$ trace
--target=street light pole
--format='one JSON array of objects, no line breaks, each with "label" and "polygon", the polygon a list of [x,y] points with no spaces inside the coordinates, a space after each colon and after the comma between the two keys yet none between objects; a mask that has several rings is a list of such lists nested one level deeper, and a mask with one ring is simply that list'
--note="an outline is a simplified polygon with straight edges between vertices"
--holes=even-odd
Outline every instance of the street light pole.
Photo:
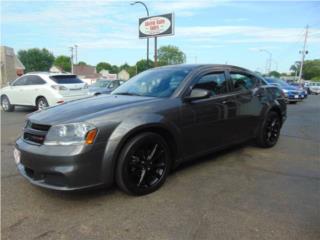
[{"label": "street light pole", "polygon": [[74,53],[73,52],[74,48],[72,45],[70,48],[71,54],[70,58],[71,68],[71,72],[73,75],[73,61]]},{"label": "street light pole", "polygon": [[[148,18],[149,16],[149,11],[145,3],[141,1],[136,1],[129,4],[132,5],[139,4],[143,5],[147,13]],[[149,38],[147,38],[147,63],[149,66]]]},{"label": "street light pole", "polygon": [[76,44],[74,45],[75,51],[75,64],[78,64],[78,45]]},{"label": "street light pole", "polygon": [[261,49],[258,51],[265,52],[269,55],[268,65],[268,69],[266,73],[266,74],[270,73],[272,64],[272,53],[269,51],[265,49]]}]

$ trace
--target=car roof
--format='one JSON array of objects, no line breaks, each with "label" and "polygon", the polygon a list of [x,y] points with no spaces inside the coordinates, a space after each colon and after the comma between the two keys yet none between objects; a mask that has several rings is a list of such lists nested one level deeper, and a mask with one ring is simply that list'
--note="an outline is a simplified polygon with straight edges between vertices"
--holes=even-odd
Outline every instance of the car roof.
[{"label": "car roof", "polygon": [[177,64],[175,65],[168,65],[155,68],[158,69],[170,69],[174,68],[181,69],[189,69],[193,70],[199,68],[204,68],[208,67],[217,68],[229,68],[236,69],[242,71],[253,72],[249,70],[244,68],[232,65],[222,64]]},{"label": "car roof", "polygon": [[49,76],[47,77],[54,76],[76,76],[75,74],[67,73],[58,73],[50,72],[40,71],[37,71],[33,72],[29,72],[23,75],[36,75]]}]

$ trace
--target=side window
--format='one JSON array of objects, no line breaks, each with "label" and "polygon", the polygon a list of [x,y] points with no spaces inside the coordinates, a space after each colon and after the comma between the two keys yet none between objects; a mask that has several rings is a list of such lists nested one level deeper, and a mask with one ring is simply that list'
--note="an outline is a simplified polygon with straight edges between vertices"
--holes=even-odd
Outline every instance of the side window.
[{"label": "side window", "polygon": [[115,86],[115,82],[113,81],[109,84],[108,88],[113,89]]},{"label": "side window", "polygon": [[16,86],[21,86],[26,85],[26,79],[28,79],[24,76],[25,77],[22,77],[14,81],[15,82],[11,85]]},{"label": "side window", "polygon": [[202,76],[194,86],[193,88],[203,89],[211,91],[212,95],[213,96],[222,94],[227,93],[227,82],[225,76],[226,75],[222,72],[220,73],[212,73]]},{"label": "side window", "polygon": [[46,83],[41,77],[33,75],[29,75],[31,76],[28,76],[27,83],[27,85],[41,85]]},{"label": "side window", "polygon": [[255,77],[248,75],[240,73],[232,73],[231,71],[230,75],[232,82],[233,90],[235,91],[248,90],[254,88],[256,84],[256,80]]}]

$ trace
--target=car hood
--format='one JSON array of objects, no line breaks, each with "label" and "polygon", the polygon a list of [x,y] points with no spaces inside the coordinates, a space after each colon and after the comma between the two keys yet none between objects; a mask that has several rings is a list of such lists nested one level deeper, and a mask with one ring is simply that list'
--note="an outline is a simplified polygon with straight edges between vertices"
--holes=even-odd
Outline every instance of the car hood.
[{"label": "car hood", "polygon": [[296,91],[301,90],[297,87],[293,86],[287,86],[282,88],[285,90],[290,91]]},{"label": "car hood", "polygon": [[110,90],[107,88],[93,87],[89,87],[89,91],[92,92],[103,91]]},{"label": "car hood", "polygon": [[136,105],[140,105],[144,104],[148,102],[160,101],[161,99],[157,98],[147,97],[131,96],[111,95],[103,95],[96,97],[92,97],[74,101],[69,102],[40,111],[31,114],[28,118],[32,122],[40,124],[53,125],[65,123],[77,122],[80,118],[83,120],[89,120],[101,112],[109,113],[117,110],[117,109],[125,107],[126,108],[136,107]]}]

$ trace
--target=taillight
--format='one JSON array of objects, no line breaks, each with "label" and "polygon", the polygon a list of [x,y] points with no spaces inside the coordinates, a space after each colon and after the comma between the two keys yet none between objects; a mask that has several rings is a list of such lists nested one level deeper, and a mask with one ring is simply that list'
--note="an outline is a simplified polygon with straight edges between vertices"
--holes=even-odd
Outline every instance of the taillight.
[{"label": "taillight", "polygon": [[56,90],[58,91],[63,90],[69,90],[65,87],[60,85],[52,85],[51,87]]}]

